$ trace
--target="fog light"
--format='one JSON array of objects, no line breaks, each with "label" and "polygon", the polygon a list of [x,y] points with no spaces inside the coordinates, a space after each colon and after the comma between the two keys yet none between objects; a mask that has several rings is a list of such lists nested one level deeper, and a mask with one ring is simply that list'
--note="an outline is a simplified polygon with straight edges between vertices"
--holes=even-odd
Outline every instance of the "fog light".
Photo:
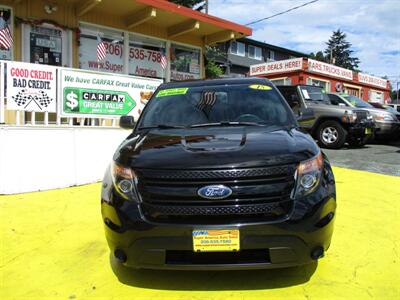
[{"label": "fog light", "polygon": [[127,256],[124,251],[120,249],[116,249],[114,252],[114,256],[118,259],[119,262],[123,263],[127,261]]},{"label": "fog light", "polygon": [[316,184],[317,178],[312,174],[307,174],[302,176],[300,184],[305,189],[309,189],[314,186],[315,182]]},{"label": "fog light", "polygon": [[124,179],[125,180],[121,180],[118,184],[119,189],[124,193],[129,193],[132,189],[132,182],[128,180]]}]

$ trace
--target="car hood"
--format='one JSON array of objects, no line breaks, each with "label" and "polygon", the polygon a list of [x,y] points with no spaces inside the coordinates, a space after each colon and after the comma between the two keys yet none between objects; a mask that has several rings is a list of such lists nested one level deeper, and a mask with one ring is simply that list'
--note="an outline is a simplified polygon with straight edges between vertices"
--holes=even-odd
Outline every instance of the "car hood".
[{"label": "car hood", "polygon": [[114,156],[114,160],[126,166],[134,168],[191,169],[200,169],[252,167],[295,163],[310,158],[318,153],[319,149],[311,137],[296,129],[271,131],[264,127],[244,127],[217,127],[182,129],[156,129],[143,133],[131,136],[121,144]]}]

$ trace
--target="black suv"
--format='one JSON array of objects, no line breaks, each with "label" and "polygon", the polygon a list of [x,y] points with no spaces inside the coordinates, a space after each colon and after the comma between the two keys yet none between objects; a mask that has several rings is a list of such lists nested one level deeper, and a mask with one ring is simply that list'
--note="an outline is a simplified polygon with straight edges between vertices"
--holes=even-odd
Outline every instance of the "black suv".
[{"label": "black suv", "polygon": [[247,78],[241,79],[199,81],[162,84],[150,99],[137,123],[133,124],[133,117],[123,116],[119,125],[124,128],[135,128],[117,150],[103,180],[101,203],[107,241],[114,257],[124,265],[137,268],[217,270],[285,267],[308,263],[321,257],[330,245],[336,206],[336,198],[334,177],[329,162],[310,136],[301,132],[290,108],[273,85],[266,79]]}]

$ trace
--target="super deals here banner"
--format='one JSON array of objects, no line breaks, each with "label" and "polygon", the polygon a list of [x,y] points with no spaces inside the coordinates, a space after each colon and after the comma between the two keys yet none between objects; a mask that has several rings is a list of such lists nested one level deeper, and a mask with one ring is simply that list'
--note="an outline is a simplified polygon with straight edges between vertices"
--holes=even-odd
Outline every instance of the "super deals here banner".
[{"label": "super deals here banner", "polygon": [[133,115],[136,121],[144,106],[156,89],[163,81],[159,79],[143,78],[131,76],[119,75],[112,75],[108,73],[104,73],[88,71],[63,69],[60,72],[60,99],[62,99],[60,109],[62,117],[90,117],[109,118],[122,115]]},{"label": "super deals here banner", "polygon": [[7,62],[7,87],[6,91],[7,105],[7,110],[33,111],[38,112],[56,112],[56,74],[57,68],[52,66],[26,63],[16,62]]}]

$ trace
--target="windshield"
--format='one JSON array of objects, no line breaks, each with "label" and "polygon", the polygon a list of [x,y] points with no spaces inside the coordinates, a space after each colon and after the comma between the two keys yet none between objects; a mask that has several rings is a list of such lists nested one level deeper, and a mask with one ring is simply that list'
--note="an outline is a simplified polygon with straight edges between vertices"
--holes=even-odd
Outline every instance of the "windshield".
[{"label": "windshield", "polygon": [[276,126],[280,127],[293,126],[297,126],[293,114],[290,109],[275,89],[268,85],[261,85],[235,84],[233,85],[207,86],[184,88],[173,88],[160,90],[153,97],[147,105],[139,122],[138,128],[175,126],[173,127],[189,127],[198,125],[234,122],[245,125],[258,124],[265,126]]},{"label": "windshield", "polygon": [[356,107],[361,108],[373,108],[373,106],[366,102],[360,99],[359,98],[352,95],[343,95],[341,96],[350,102],[350,103]]},{"label": "windshield", "polygon": [[310,101],[315,101],[330,102],[330,101],[327,95],[324,90],[320,87],[315,86],[301,86],[301,91],[305,100]]}]

